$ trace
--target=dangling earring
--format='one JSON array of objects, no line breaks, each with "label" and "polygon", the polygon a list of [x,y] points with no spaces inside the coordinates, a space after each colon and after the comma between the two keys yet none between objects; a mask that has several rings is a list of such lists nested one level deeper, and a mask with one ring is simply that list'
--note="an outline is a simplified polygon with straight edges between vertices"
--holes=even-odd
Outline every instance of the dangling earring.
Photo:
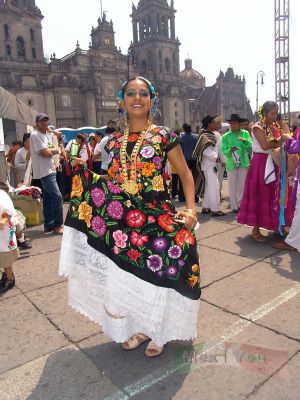
[{"label": "dangling earring", "polygon": [[126,128],[128,125],[128,116],[126,111],[121,100],[119,100],[118,103],[118,107],[117,111],[118,111],[119,126],[123,128]]},{"label": "dangling earring", "polygon": [[122,102],[122,101],[119,100],[118,103],[118,112],[119,118],[123,119],[127,117],[126,116],[127,114]]},{"label": "dangling earring", "polygon": [[149,115],[149,119],[150,117],[153,124],[153,119],[154,119],[156,114],[158,111],[158,96],[156,93],[152,100],[152,105]]}]

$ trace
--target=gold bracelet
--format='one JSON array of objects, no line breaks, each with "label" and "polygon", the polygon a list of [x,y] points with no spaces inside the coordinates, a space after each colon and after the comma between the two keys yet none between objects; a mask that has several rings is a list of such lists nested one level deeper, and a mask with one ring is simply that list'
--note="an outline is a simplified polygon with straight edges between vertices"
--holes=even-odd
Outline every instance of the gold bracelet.
[{"label": "gold bracelet", "polygon": [[192,209],[185,209],[184,211],[188,213],[193,214],[195,216],[197,216],[197,211]]}]

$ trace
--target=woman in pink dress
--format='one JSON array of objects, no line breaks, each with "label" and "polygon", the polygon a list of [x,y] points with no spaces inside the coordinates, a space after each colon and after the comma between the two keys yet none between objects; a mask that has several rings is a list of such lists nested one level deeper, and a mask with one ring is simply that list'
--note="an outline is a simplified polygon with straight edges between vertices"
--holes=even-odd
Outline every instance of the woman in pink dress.
[{"label": "woman in pink dress", "polygon": [[276,121],[278,114],[278,108],[276,103],[272,101],[267,101],[262,107],[262,116],[261,121],[254,125],[252,129],[253,145],[253,155],[247,177],[243,196],[237,220],[241,224],[252,226],[252,238],[256,241],[261,242],[265,242],[265,238],[261,233],[260,228],[277,231],[275,217],[277,205],[277,195],[279,174],[278,169],[274,164],[271,157],[272,150],[280,146],[280,137],[275,139],[272,135],[271,130]]}]

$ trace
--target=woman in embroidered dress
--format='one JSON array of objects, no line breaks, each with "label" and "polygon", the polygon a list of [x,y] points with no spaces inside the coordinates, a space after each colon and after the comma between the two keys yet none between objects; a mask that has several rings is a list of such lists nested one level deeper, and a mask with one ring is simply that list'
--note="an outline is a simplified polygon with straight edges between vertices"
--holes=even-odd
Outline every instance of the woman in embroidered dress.
[{"label": "woman in embroidered dress", "polygon": [[278,232],[279,220],[279,213],[278,200],[280,185],[279,181],[280,177],[278,168],[272,159],[272,153],[276,148],[280,147],[281,138],[280,129],[275,125],[278,115],[278,107],[276,103],[272,101],[267,101],[262,107],[260,111],[262,120],[252,127],[253,146],[252,144],[253,155],[247,177],[243,196],[237,220],[241,224],[252,226],[252,237],[255,241],[262,242],[266,241],[259,228],[262,228]]},{"label": "woman in embroidered dress", "polygon": [[[151,83],[144,78],[138,77],[127,81],[119,92],[120,102],[119,112],[126,114],[127,128],[114,133],[107,144],[110,160],[107,176],[98,176],[85,168],[83,160],[77,159],[73,181],[70,208],[66,219],[60,261],[60,273],[69,276],[69,304],[101,325],[103,332],[122,345],[125,350],[132,350],[150,339],[145,354],[151,357],[160,355],[166,342],[173,340],[190,340],[196,337],[196,327],[200,293],[200,268],[194,229],[197,223],[195,207],[195,194],[193,177],[184,159],[177,135],[168,128],[153,125],[151,115],[157,107],[157,96]],[[168,160],[175,166],[182,181],[186,200],[186,210],[177,213],[170,199],[163,173]]]}]

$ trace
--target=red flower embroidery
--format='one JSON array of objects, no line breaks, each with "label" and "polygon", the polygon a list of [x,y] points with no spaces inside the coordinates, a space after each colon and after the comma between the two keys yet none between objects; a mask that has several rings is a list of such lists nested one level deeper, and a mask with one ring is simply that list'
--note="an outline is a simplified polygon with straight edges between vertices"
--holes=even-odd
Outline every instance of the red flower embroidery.
[{"label": "red flower embroidery", "polygon": [[159,226],[161,226],[165,231],[170,232],[170,233],[174,231],[173,226],[172,228],[173,221],[171,217],[167,214],[164,214],[158,217],[158,222]]},{"label": "red flower embroidery", "polygon": [[118,172],[118,171],[120,167],[119,162],[115,159],[113,159],[113,161],[112,168],[114,172]]},{"label": "red flower embroidery", "polygon": [[121,174],[117,176],[116,179],[119,183],[123,183],[124,182],[124,178],[123,174]]},{"label": "red flower embroidery", "polygon": [[141,255],[141,253],[133,249],[132,249],[127,252],[127,256],[133,261],[136,261]]},{"label": "red flower embroidery", "polygon": [[175,238],[175,242],[176,242],[178,246],[182,247],[184,243],[187,243],[192,245],[195,243],[195,239],[193,235],[186,229],[182,229],[176,234]]},{"label": "red flower embroidery", "polygon": [[91,174],[87,171],[85,171],[84,174],[84,175],[87,182],[89,178],[89,174]]},{"label": "red flower embroidery", "polygon": [[166,203],[164,203],[163,202],[162,207],[165,211],[170,212],[172,211],[171,207]]},{"label": "red flower embroidery", "polygon": [[128,138],[128,142],[136,142],[138,140],[139,136],[138,134],[131,134]]},{"label": "red flower embroidery", "polygon": [[132,228],[139,228],[145,223],[146,219],[145,214],[144,215],[141,211],[134,209],[136,210],[130,210],[127,215],[126,218],[127,225]]},{"label": "red flower embroidery", "polygon": [[146,243],[148,242],[148,236],[146,235],[141,235],[139,234],[135,231],[134,230],[131,234],[130,239],[131,244],[135,245],[139,247],[141,247]]}]

